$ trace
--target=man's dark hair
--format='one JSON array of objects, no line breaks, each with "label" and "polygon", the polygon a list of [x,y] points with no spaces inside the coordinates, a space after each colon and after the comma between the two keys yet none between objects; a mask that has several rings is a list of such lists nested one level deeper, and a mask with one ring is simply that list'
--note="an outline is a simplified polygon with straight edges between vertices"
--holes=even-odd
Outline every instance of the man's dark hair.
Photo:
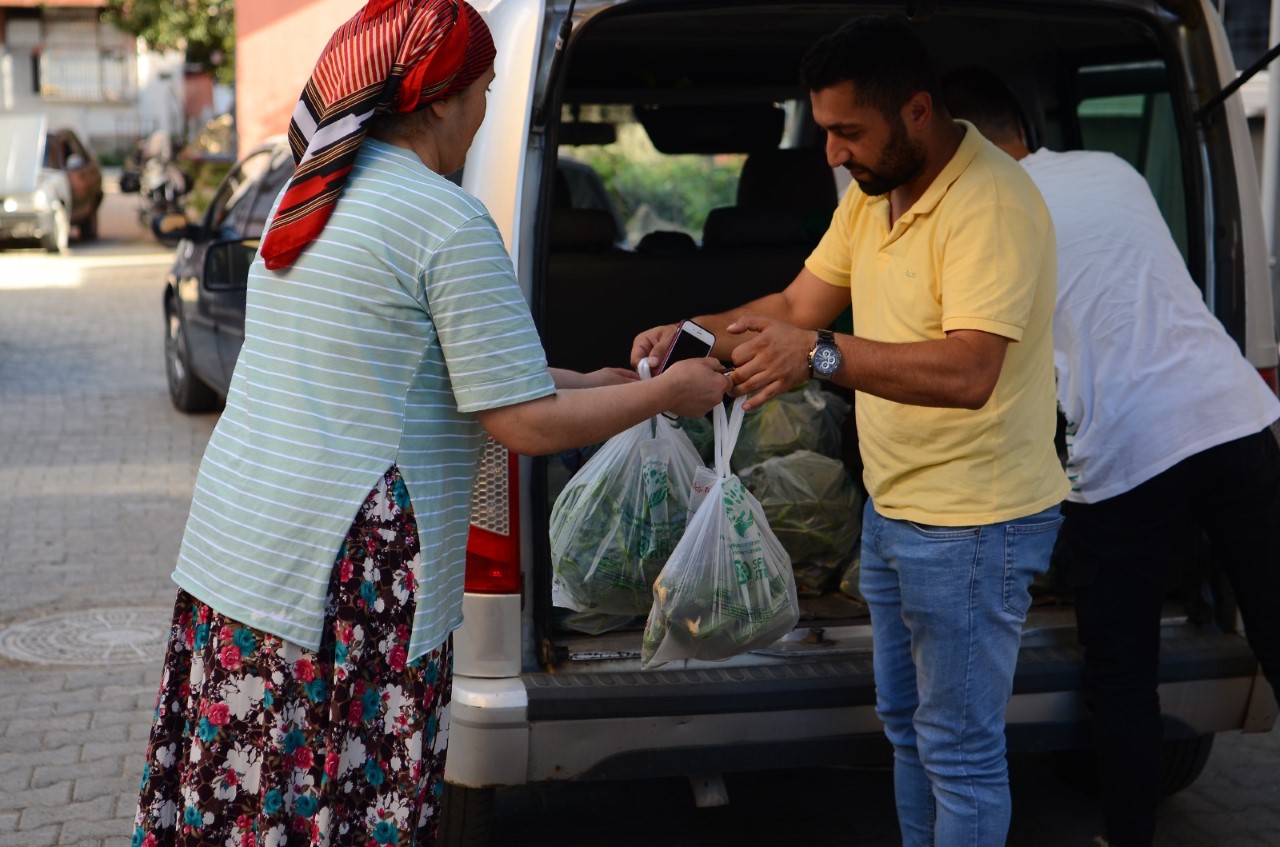
[{"label": "man's dark hair", "polygon": [[943,79],[942,88],[947,108],[951,115],[971,122],[984,136],[996,143],[1022,140],[1026,129],[1024,115],[1017,98],[998,75],[986,68],[971,66],[951,72]]},{"label": "man's dark hair", "polygon": [[911,96],[920,91],[929,92],[937,109],[944,110],[936,65],[925,42],[905,19],[895,16],[868,16],[851,19],[835,31],[821,38],[807,51],[800,68],[801,82],[811,91],[818,91],[845,82],[853,82],[861,104],[874,107],[887,118],[895,117]]}]

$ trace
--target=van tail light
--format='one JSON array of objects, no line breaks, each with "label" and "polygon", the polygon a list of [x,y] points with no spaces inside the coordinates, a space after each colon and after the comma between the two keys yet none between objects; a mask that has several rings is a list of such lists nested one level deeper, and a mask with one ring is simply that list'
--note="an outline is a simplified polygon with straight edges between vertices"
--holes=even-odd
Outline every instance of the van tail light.
[{"label": "van tail light", "polygon": [[471,520],[466,555],[465,592],[490,594],[517,594],[521,592],[520,550],[517,494],[518,472],[517,457],[489,437],[482,452],[473,492]]},{"label": "van tail light", "polygon": [[1260,368],[1259,373],[1265,383],[1269,386],[1273,393],[1280,395],[1280,382],[1278,382],[1278,374],[1276,366],[1269,368]]}]

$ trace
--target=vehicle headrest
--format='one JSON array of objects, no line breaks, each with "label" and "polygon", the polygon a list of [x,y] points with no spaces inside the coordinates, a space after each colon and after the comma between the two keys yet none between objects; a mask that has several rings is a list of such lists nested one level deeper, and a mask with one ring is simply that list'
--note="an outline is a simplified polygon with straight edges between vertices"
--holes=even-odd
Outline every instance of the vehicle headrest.
[{"label": "vehicle headrest", "polygon": [[803,210],[834,209],[838,201],[835,179],[824,150],[817,148],[792,148],[755,151],[745,161],[739,180],[736,205],[744,207]]},{"label": "vehicle headrest", "polygon": [[659,230],[650,232],[644,235],[636,246],[636,252],[662,256],[672,256],[691,255],[697,253],[697,243],[690,234],[680,231]]},{"label": "vehicle headrest", "polygon": [[791,211],[765,208],[721,207],[710,210],[706,219],[703,232],[703,250],[714,250],[728,248],[764,249],[786,247],[815,247],[828,227],[833,209],[812,210],[807,214],[797,214]]},{"label": "vehicle headrest", "polygon": [[589,209],[554,208],[550,216],[549,247],[554,252],[594,252],[612,249],[618,236],[618,227],[612,215],[607,210]]}]

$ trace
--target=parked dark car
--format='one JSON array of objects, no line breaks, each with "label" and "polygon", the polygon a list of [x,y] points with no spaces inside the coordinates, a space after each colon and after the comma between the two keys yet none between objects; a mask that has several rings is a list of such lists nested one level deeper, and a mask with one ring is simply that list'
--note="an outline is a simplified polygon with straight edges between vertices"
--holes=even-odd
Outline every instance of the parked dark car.
[{"label": "parked dark car", "polygon": [[0,242],[35,242],[50,252],[64,252],[67,248],[73,226],[82,241],[97,238],[97,218],[103,195],[101,170],[95,158],[70,128],[48,129],[46,116],[36,115],[0,115]]},{"label": "parked dark car", "polygon": [[220,184],[199,223],[187,224],[180,214],[176,219],[177,229],[167,227],[168,220],[157,222],[157,236],[177,243],[175,261],[166,278],[163,301],[166,330],[165,356],[170,396],[175,408],[190,413],[217,410],[225,400],[235,362],[244,339],[247,274],[276,196],[293,173],[294,162],[285,136],[269,139],[237,162]]}]

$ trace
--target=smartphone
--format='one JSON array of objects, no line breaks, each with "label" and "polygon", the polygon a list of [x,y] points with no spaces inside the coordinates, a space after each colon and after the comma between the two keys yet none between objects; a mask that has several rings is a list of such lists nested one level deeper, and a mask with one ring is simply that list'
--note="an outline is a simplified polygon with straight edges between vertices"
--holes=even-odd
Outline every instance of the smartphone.
[{"label": "smartphone", "polygon": [[708,330],[691,320],[683,320],[678,326],[676,334],[657,372],[661,373],[671,363],[685,359],[703,357],[709,355],[715,342],[715,335]]}]

